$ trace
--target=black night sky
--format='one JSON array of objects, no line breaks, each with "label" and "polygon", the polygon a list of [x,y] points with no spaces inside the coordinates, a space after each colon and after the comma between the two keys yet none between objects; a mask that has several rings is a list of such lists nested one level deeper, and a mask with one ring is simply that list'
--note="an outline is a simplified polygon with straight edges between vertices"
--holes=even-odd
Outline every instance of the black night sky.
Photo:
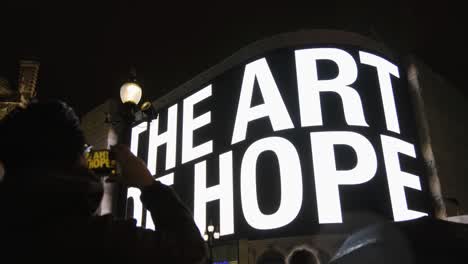
[{"label": "black night sky", "polygon": [[0,74],[7,77],[16,84],[18,59],[38,59],[41,64],[37,91],[39,99],[48,98],[60,98],[71,104],[81,115],[110,97],[118,98],[120,85],[127,79],[130,65],[136,65],[139,80],[144,84],[144,99],[154,100],[229,56],[250,43],[276,34],[304,29],[335,29],[351,31],[375,38],[394,49],[415,54],[468,96],[464,81],[467,57],[465,37],[467,33],[465,19],[462,15],[463,8],[454,6],[447,1],[397,1],[308,1],[308,5],[297,5],[290,2],[222,2],[204,4],[179,1],[163,4],[158,1],[104,1],[95,1],[87,5],[83,2],[77,5],[68,2],[59,6],[45,6],[41,3],[2,3],[0,19]]}]

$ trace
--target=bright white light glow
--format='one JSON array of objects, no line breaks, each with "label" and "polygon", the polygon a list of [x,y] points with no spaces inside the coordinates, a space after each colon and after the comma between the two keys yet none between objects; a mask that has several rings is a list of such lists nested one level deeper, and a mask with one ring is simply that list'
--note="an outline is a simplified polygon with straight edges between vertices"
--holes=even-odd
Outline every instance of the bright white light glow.
[{"label": "bright white light glow", "polygon": [[[271,137],[261,139],[253,143],[246,151],[242,160],[240,186],[241,184],[241,201],[243,213],[248,224],[254,228],[264,230],[278,228],[286,225],[293,221],[299,212],[302,204],[303,193],[301,167],[299,157],[295,148],[288,140],[278,137]],[[281,198],[279,208],[275,213],[268,215],[263,214],[259,209],[257,195],[256,169],[258,156],[265,151],[270,151],[274,152],[278,159],[281,187],[281,193],[279,194]]]},{"label": "bright white light glow", "polygon": [[418,176],[405,172],[401,171],[399,159],[399,153],[401,153],[411,157],[416,158],[415,150],[413,145],[398,139],[389,136],[381,135],[382,145],[386,170],[391,201],[394,218],[395,221],[403,221],[417,218],[428,215],[424,213],[408,209],[404,187],[421,190],[420,180]]},{"label": "bright white light glow", "polygon": [[142,94],[142,90],[140,86],[137,83],[133,82],[128,82],[123,84],[120,90],[120,94],[121,100],[123,103],[130,102],[136,104],[138,104],[141,99]]},{"label": "bright white light glow", "polygon": [[[334,92],[340,96],[343,104],[345,119],[348,125],[361,126],[369,126],[366,122],[360,97],[357,91],[349,86],[356,81],[358,72],[356,64],[352,56],[348,53],[342,50],[334,48],[313,48],[295,51],[297,79],[298,85],[300,114],[302,127],[309,126],[319,126],[323,125],[321,104],[320,97],[320,92]],[[335,79],[325,80],[318,80],[317,60],[329,60],[334,62],[338,68],[338,74]]]},{"label": "bright white light glow", "polygon": [[131,197],[133,200],[133,218],[136,219],[136,225],[138,226],[142,226],[142,225],[143,206],[140,199],[141,192],[139,188],[130,187],[127,191],[127,199]]},{"label": "bright white light glow", "polygon": [[204,233],[206,226],[206,203],[212,201],[220,199],[220,211],[220,232],[222,236],[234,233],[233,181],[232,151],[219,155],[219,184],[208,188],[206,186],[206,161],[202,161],[196,164],[195,163],[194,198],[194,219],[202,235]]},{"label": "bright white light glow", "polygon": [[[132,197],[134,206],[133,207],[133,218],[136,219],[136,226],[142,226],[143,210],[143,205],[140,199],[141,193],[141,192],[138,188],[130,187],[127,192],[127,198]],[[146,223],[145,228],[153,230],[155,230],[155,227],[151,217],[150,211],[146,210]]]},{"label": "bright white light glow", "polygon": [[[269,67],[265,58],[262,58],[246,65],[239,100],[231,144],[234,144],[245,139],[246,136],[248,123],[254,120],[268,116],[274,131],[294,128],[293,124],[287,110]],[[256,79],[265,103],[252,107],[251,107],[255,79]]]},{"label": "bright white light glow", "polygon": [[197,158],[208,154],[212,152],[212,140],[208,141],[195,147],[193,145],[193,131],[197,129],[210,123],[211,121],[211,112],[209,111],[200,116],[194,118],[193,115],[194,105],[199,102],[211,96],[212,92],[210,85],[183,100],[183,121],[182,144],[182,163],[188,162]]},{"label": "bright white light glow", "polygon": [[[374,149],[370,142],[363,136],[354,132],[313,132],[310,133],[315,181],[315,185],[317,200],[319,223],[342,223],[342,217],[339,190],[338,185],[349,185],[360,184],[368,181],[375,176],[377,168],[377,161]],[[352,169],[348,170],[336,170],[336,163],[334,145],[346,145],[352,148],[355,152],[357,160],[356,166]]]},{"label": "bright white light glow", "polygon": [[161,182],[163,184],[169,186],[174,184],[174,173],[170,173],[164,176],[162,176],[156,179],[156,180]]},{"label": "bright white light glow", "polygon": [[131,152],[136,156],[138,155],[139,136],[142,132],[146,131],[147,127],[146,123],[141,123],[132,128],[131,138],[130,147]]},{"label": "bright white light glow", "polygon": [[146,220],[145,227],[146,229],[155,230],[155,226],[153,221],[152,218],[150,211],[146,210]]},{"label": "bright white light glow", "polygon": [[215,232],[213,235],[214,239],[219,239],[220,235],[220,233],[219,232]]},{"label": "bright white light glow", "polygon": [[212,225],[210,225],[207,227],[208,231],[209,232],[213,232],[214,230],[214,226]]},{"label": "bright white light glow", "polygon": [[176,149],[177,127],[177,103],[169,108],[168,113],[168,121],[167,128],[166,132],[159,134],[159,118],[152,120],[150,126],[150,132],[148,160],[147,164],[148,168],[152,175],[156,175],[157,163],[157,150],[159,146],[166,144],[166,159],[165,170],[170,170],[168,169],[174,168],[176,160]]},{"label": "bright white light glow", "polygon": [[204,241],[208,241],[209,238],[208,234],[205,234],[203,235]]},{"label": "bright white light glow", "polygon": [[359,53],[360,57],[361,63],[373,66],[377,68],[377,72],[383,105],[387,128],[389,130],[398,133],[400,133],[399,123],[397,113],[391,80],[390,75],[399,78],[399,71],[397,66],[386,60],[378,56],[368,53],[360,51]]}]

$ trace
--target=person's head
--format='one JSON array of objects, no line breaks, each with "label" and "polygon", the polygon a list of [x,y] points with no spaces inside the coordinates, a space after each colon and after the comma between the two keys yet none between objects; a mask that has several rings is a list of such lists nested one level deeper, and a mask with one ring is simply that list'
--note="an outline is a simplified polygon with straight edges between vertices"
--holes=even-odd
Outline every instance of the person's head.
[{"label": "person's head", "polygon": [[77,166],[83,153],[85,141],[83,134],[79,126],[79,120],[72,108],[63,102],[59,101],[52,101],[48,102],[34,102],[30,104],[25,108],[16,108],[0,122],[0,130],[1,134],[0,143],[0,159],[4,164],[7,175],[12,172],[29,168],[42,169],[54,169],[67,170]]},{"label": "person's head", "polygon": [[313,252],[305,248],[297,248],[288,256],[287,261],[288,264],[319,264],[319,262],[317,258]]},{"label": "person's head", "polygon": [[[35,186],[41,185],[41,188],[51,190],[59,189],[60,195],[65,194],[64,190],[70,186],[75,189],[67,193],[87,193],[89,189],[98,190],[95,177],[88,170],[83,156],[85,143],[85,139],[82,131],[79,126],[79,120],[72,108],[60,101],[49,101],[47,102],[33,102],[24,108],[17,108],[8,114],[0,123],[0,160],[3,164],[5,173],[3,183],[8,186]],[[82,189],[86,191],[77,191]]]}]

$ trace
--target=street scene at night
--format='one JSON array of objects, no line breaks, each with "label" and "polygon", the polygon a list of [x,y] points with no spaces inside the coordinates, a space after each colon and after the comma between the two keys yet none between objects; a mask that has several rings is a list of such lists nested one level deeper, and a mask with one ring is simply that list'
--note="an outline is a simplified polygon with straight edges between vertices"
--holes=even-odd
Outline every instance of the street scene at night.
[{"label": "street scene at night", "polygon": [[468,261],[468,120],[468,91],[464,76],[468,57],[464,37],[467,33],[462,8],[446,2],[433,4],[423,1],[396,1],[392,2],[360,1],[311,2],[306,4],[280,3],[158,3],[147,1],[123,1],[50,7],[40,3],[6,3],[0,18],[0,28],[4,37],[0,46],[0,263],[81,263],[86,262],[123,263],[310,264],[399,263],[463,263]]}]

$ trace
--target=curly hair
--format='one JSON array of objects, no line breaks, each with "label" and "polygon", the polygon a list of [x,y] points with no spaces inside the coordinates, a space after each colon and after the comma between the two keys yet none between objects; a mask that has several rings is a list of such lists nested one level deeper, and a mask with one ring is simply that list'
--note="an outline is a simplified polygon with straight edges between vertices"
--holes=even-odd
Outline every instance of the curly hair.
[{"label": "curly hair", "polygon": [[43,167],[46,168],[66,168],[72,166],[77,160],[82,153],[85,140],[83,133],[79,126],[79,120],[72,108],[62,101],[49,101],[47,102],[33,102],[25,108],[17,108],[7,115],[4,119],[0,121],[0,160],[3,162],[6,172],[29,168]]}]

